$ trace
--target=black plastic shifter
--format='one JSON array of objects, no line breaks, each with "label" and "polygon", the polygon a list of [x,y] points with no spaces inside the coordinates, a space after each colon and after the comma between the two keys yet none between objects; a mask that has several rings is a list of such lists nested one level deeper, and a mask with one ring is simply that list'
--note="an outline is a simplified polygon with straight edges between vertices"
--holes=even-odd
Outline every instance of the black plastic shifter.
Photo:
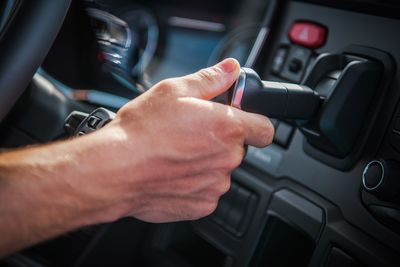
[{"label": "black plastic shifter", "polygon": [[[335,166],[346,168],[354,161],[353,151],[359,151],[362,146],[358,141],[365,143],[365,138],[371,130],[371,126],[376,112],[382,103],[385,91],[381,89],[382,81],[390,81],[394,67],[392,59],[389,55],[381,51],[364,47],[352,46],[336,54],[323,54],[318,57],[304,80],[304,84],[297,84],[262,81],[254,70],[247,68],[242,68],[239,78],[229,92],[231,96],[230,102],[231,106],[250,112],[261,114],[273,118],[292,120],[303,133],[307,141],[304,146],[307,153],[321,160],[320,151],[328,156],[323,160],[328,163],[335,162]],[[105,109],[100,108],[88,115],[77,112],[72,113],[67,120],[66,127],[70,134],[81,135],[89,133],[102,127],[114,118],[115,114]]]},{"label": "black plastic shifter", "polygon": [[283,119],[309,120],[315,116],[323,100],[318,93],[308,87],[303,85],[265,81],[262,81],[258,75],[254,70],[247,68],[242,68],[239,79],[234,85],[232,91],[231,105],[242,110],[261,114],[269,117]]},{"label": "black plastic shifter", "polygon": [[[339,160],[350,157],[352,152],[361,147],[357,142],[362,137],[367,136],[372,124],[371,120],[375,115],[384,96],[384,91],[378,89],[384,80],[389,79],[393,69],[391,56],[379,50],[356,46],[351,46],[336,54],[323,54],[318,57],[306,76],[302,85],[296,84],[262,81],[258,75],[251,69],[245,68],[241,70],[240,77],[231,90],[232,96],[230,100],[231,105],[246,111],[257,113],[273,118],[292,120],[303,133],[307,141],[305,145],[306,151],[321,160],[320,150],[329,155],[325,160],[333,163],[332,157]],[[353,161],[352,157],[348,162]]]}]

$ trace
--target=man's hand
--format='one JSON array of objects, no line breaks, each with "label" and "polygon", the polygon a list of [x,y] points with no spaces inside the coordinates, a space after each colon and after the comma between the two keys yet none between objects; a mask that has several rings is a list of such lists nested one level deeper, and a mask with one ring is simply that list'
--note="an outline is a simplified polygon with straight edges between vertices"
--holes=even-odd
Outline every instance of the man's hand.
[{"label": "man's hand", "polygon": [[215,66],[184,77],[162,81],[147,92],[126,105],[118,113],[116,118],[104,128],[86,136],[54,144],[0,154],[0,244],[0,256],[28,245],[86,225],[113,221],[126,215],[150,222],[166,222],[197,219],[208,215],[214,211],[220,197],[230,188],[230,173],[243,161],[245,144],[261,147],[267,146],[272,141],[274,130],[269,120],[263,116],[247,113],[228,106],[207,101],[225,92],[239,76],[239,65],[234,59],[228,59]]},{"label": "man's hand", "polygon": [[108,153],[109,160],[121,167],[111,169],[109,173],[103,173],[100,183],[106,183],[112,177],[125,185],[125,190],[116,194],[126,197],[125,201],[127,208],[124,213],[149,222],[164,222],[197,219],[210,214],[215,210],[220,196],[229,190],[230,184],[230,174],[241,162],[245,154],[244,149],[245,144],[263,147],[271,143],[274,131],[272,125],[266,117],[249,113],[224,105],[207,101],[225,92],[238,78],[240,67],[236,60],[228,59],[215,66],[184,77],[162,81],[145,94],[128,104],[119,111],[117,117],[100,135],[107,135],[102,142],[114,142]]}]

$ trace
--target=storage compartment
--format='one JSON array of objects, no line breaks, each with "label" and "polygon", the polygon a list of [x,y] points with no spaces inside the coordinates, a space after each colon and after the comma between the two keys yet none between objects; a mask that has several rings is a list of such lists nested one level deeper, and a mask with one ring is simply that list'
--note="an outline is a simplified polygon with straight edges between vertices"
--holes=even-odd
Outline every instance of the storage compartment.
[{"label": "storage compartment", "polygon": [[252,261],[251,266],[307,266],[312,256],[317,242],[324,224],[324,211],[313,203],[294,192],[286,189],[281,189],[275,193],[269,205],[266,222],[258,245]]},{"label": "storage compartment", "polygon": [[145,266],[158,267],[171,267],[175,266],[190,267],[200,267],[204,266],[211,267],[219,267],[224,266],[227,256],[193,232],[192,227],[188,224],[180,224],[179,229],[166,229],[166,235],[158,241],[159,240],[153,240],[153,249],[147,252],[145,258]]},{"label": "storage compartment", "polygon": [[261,239],[252,262],[249,266],[271,266],[269,267],[278,266],[307,266],[313,253],[315,246],[314,241],[299,229],[292,225],[287,221],[277,215],[272,213],[268,217],[265,227],[262,234]]}]

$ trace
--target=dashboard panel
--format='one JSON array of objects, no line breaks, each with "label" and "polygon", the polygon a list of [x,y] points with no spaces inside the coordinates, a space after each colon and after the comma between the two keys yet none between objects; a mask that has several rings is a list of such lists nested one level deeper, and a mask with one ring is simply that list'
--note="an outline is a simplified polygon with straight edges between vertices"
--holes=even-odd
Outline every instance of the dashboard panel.
[{"label": "dashboard panel", "polygon": [[147,88],[159,81],[166,78],[186,75],[206,66],[216,63],[219,59],[230,56],[234,56],[244,64],[259,30],[258,26],[263,18],[263,11],[265,7],[265,3],[258,4],[254,10],[253,16],[243,15],[243,1],[220,1],[216,3],[209,1],[168,1],[164,2],[152,1],[135,2],[123,1],[118,5],[113,2],[103,0],[89,6],[89,15],[93,17],[93,10],[101,10],[117,17],[126,24],[132,33],[132,43],[125,49],[115,48],[111,45],[104,45],[104,41],[98,33],[100,52],[113,76],[117,75],[129,83],[139,84],[139,88]]},{"label": "dashboard panel", "polygon": [[[350,164],[339,164],[346,161],[346,157],[335,156],[325,150],[310,143],[306,137],[307,133],[294,121],[274,120],[276,132],[274,144],[264,149],[249,148],[245,164],[233,175],[238,187],[250,191],[249,195],[258,199],[255,204],[241,205],[241,214],[253,207],[252,223],[246,226],[247,231],[243,238],[216,238],[219,227],[236,223],[245,225],[243,218],[231,216],[238,213],[237,203],[231,200],[239,198],[240,193],[230,192],[212,219],[204,221],[195,226],[199,233],[219,247],[229,247],[234,258],[234,266],[262,266],[270,264],[274,266],[292,266],[298,263],[302,266],[397,266],[399,261],[400,241],[396,220],[371,209],[377,205],[398,214],[398,199],[385,201],[363,188],[362,179],[368,162],[378,159],[398,160],[399,156],[393,147],[393,125],[399,97],[399,75],[397,67],[399,59],[399,20],[343,9],[355,2],[341,1],[346,5],[334,4],[341,8],[323,6],[322,2],[288,1],[280,7],[279,17],[272,28],[273,34],[266,39],[266,44],[256,65],[265,80],[289,82],[307,82],[307,78],[317,59],[328,54],[344,53],[373,58],[373,52],[361,52],[365,48],[372,48],[385,53],[391,62],[391,74],[382,78],[383,83],[368,108],[375,111],[364,118],[366,125],[372,127],[372,131],[362,130],[358,135],[358,140],[365,139]],[[294,25],[306,22],[325,29],[326,40],[317,47],[308,47],[290,37]],[[357,8],[363,11],[372,1],[366,5]],[[349,47],[359,47],[350,53]],[[393,179],[399,181],[396,174]],[[284,258],[289,254],[293,258]],[[383,103],[378,103],[381,96]],[[299,248],[300,254],[294,253]],[[355,115],[348,112],[347,116]]]}]

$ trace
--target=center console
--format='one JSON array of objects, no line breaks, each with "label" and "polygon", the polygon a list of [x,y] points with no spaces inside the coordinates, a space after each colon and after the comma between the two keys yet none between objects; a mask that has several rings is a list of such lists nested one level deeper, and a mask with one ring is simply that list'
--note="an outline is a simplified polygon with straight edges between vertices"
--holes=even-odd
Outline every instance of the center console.
[{"label": "center console", "polygon": [[194,224],[197,233],[227,255],[226,266],[396,266],[400,261],[400,229],[399,182],[398,169],[400,165],[398,119],[399,82],[400,40],[398,33],[400,22],[395,19],[343,9],[329,7],[303,1],[289,1],[279,4],[272,21],[271,30],[255,66],[263,80],[304,84],[314,88],[325,100],[319,116],[309,121],[275,119],[276,135],[273,145],[263,149],[249,148],[245,162],[233,175],[234,187],[222,200],[216,212],[210,217]]},{"label": "center console", "polygon": [[[363,1],[358,5],[351,1],[279,1],[269,0],[263,21],[257,28],[257,34],[251,38],[254,44],[248,60],[242,64],[255,70],[244,68],[231,96],[232,106],[270,116],[276,132],[273,144],[263,149],[249,147],[243,164],[233,173],[231,190],[222,197],[216,210],[212,215],[199,221],[147,226],[134,246],[140,245],[140,265],[145,266],[213,266],[239,267],[246,266],[397,266],[400,261],[400,121],[398,102],[400,95],[399,85],[400,39],[398,32],[400,20],[392,15],[400,8],[398,4]],[[76,266],[86,266],[93,261],[98,263],[121,257],[110,256],[112,249],[106,253],[96,253],[104,243],[97,241],[114,235],[98,231],[90,251],[95,254],[82,258]],[[174,16],[173,27],[183,26],[181,18]],[[91,131],[89,115],[81,124]],[[229,54],[227,44],[219,53],[222,58]],[[137,223],[129,223],[127,233],[138,228]],[[131,238],[120,237],[119,242],[133,242]]]}]

